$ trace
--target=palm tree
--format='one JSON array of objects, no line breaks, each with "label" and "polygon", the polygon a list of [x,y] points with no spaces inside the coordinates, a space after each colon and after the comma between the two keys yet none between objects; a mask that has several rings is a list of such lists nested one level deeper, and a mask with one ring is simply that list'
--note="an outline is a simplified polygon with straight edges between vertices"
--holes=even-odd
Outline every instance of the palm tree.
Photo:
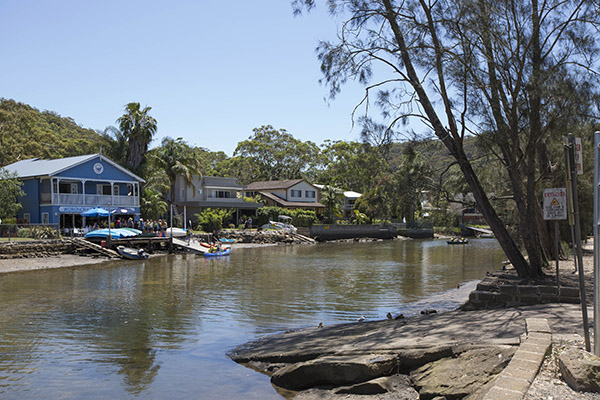
[{"label": "palm tree", "polygon": [[199,162],[193,149],[181,138],[174,139],[167,137],[161,141],[161,146],[153,151],[152,160],[153,167],[164,172],[168,178],[169,184],[169,200],[172,204],[175,199],[175,184],[178,176],[182,176],[186,184],[193,186],[192,181],[194,175],[203,176],[199,170]]},{"label": "palm tree", "polygon": [[334,223],[334,215],[340,215],[340,207],[342,203],[343,197],[343,192],[339,189],[327,185],[322,188],[321,193],[321,202],[324,206],[325,204],[327,221],[330,223]]},{"label": "palm tree", "polygon": [[126,166],[136,173],[144,160],[145,155],[148,150],[149,145],[157,129],[157,121],[147,113],[151,110],[151,107],[146,107],[142,110],[139,102],[131,102],[125,106],[125,112],[121,117],[117,119],[121,133],[127,138],[128,144],[126,160]]}]

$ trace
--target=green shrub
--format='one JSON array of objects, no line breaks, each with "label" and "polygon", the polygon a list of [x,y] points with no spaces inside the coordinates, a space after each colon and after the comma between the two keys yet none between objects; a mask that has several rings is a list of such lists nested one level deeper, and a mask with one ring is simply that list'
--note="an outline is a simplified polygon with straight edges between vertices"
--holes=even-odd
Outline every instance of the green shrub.
[{"label": "green shrub", "polygon": [[202,227],[205,232],[219,231],[223,227],[223,223],[224,219],[229,218],[233,214],[233,210],[229,209],[217,209],[207,208],[200,213],[195,215],[198,222]]},{"label": "green shrub", "polygon": [[19,228],[17,231],[17,236],[21,238],[49,239],[55,239],[59,237],[59,233],[57,229],[45,226],[33,226],[35,227]]},{"label": "green shrub", "polygon": [[317,217],[314,211],[298,209],[289,209],[278,207],[263,207],[257,210],[257,226],[261,226],[268,223],[270,221],[279,221],[278,216],[283,215],[293,218],[291,222],[294,226],[301,227],[310,227],[317,221]]}]

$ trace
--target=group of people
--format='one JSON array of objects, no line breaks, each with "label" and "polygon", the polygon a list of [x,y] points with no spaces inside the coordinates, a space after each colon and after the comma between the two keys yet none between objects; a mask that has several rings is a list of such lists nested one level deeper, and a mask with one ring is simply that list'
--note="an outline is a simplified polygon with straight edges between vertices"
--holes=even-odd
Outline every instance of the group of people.
[{"label": "group of people", "polygon": [[[143,219],[135,220],[131,217],[127,218],[117,218],[111,221],[111,228],[122,228],[126,227],[140,230],[145,233],[153,233],[159,236],[166,237],[167,224],[165,220],[160,219],[156,220],[150,219]],[[108,223],[106,219],[94,223],[89,229],[90,231],[108,227]]]},{"label": "group of people", "polygon": [[139,219],[139,228],[136,228],[146,233],[153,233],[161,237],[166,237],[167,224],[166,220],[159,219],[155,221],[156,220],[150,219],[145,219],[147,220]]}]

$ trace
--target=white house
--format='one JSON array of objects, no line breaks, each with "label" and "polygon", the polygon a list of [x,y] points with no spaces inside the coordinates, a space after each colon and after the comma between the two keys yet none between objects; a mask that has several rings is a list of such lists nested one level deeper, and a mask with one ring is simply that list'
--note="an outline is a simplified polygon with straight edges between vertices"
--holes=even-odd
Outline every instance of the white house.
[{"label": "white house", "polygon": [[250,183],[245,189],[245,197],[252,197],[256,195],[260,196],[267,206],[277,206],[285,208],[312,210],[318,212],[324,209],[324,205],[320,203],[320,189],[303,179],[296,179],[292,180],[264,181]]}]

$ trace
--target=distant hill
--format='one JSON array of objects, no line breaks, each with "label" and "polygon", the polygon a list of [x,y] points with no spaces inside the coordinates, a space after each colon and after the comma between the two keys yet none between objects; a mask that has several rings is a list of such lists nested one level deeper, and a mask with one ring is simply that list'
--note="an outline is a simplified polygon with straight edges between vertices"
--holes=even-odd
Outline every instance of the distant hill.
[{"label": "distant hill", "polygon": [[110,146],[108,141],[101,135],[94,130],[81,127],[71,118],[61,116],[51,111],[41,111],[28,105],[13,100],[0,98],[0,167],[20,160],[32,158],[56,158],[98,153],[101,147],[106,149]]}]

